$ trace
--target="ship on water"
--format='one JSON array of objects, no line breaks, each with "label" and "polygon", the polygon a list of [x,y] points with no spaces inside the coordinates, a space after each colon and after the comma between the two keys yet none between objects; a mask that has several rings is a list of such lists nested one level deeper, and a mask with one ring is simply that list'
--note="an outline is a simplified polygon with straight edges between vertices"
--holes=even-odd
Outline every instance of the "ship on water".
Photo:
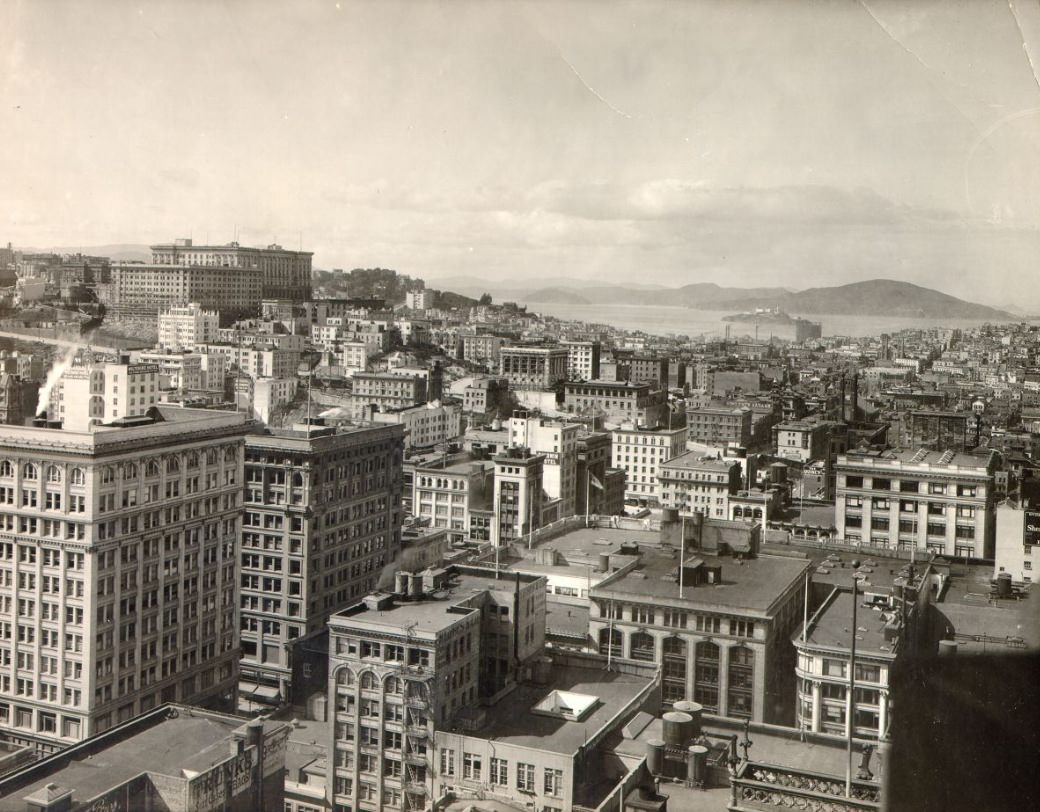
[{"label": "ship on water", "polygon": [[778,305],[771,308],[757,308],[754,310],[725,316],[721,319],[726,322],[751,323],[757,325],[781,325],[795,328],[796,341],[822,337],[822,324],[798,317],[794,317],[781,310]]}]

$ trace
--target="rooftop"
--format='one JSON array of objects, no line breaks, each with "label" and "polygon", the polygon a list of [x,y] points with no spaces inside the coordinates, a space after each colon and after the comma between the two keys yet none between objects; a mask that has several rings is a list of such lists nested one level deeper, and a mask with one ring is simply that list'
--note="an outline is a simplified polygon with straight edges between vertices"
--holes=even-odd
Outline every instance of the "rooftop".
[{"label": "rooftop", "polygon": [[402,600],[395,596],[388,596],[389,604],[383,609],[370,609],[362,602],[332,615],[328,622],[333,631],[351,629],[373,629],[404,634],[406,629],[412,633],[425,632],[435,635],[464,620],[468,615],[478,610],[459,606],[460,598],[450,599],[446,591],[441,598],[427,597],[420,600]]},{"label": "rooftop", "polygon": [[[807,643],[811,646],[819,646],[847,651],[851,647],[852,635],[853,596],[851,592],[840,591],[833,595],[811,620]],[[894,657],[894,647],[892,639],[886,640],[884,629],[893,620],[898,621],[897,610],[884,610],[869,606],[863,596],[859,594],[856,616],[856,647],[859,654]]]},{"label": "rooftop", "polygon": [[[683,603],[690,605],[708,605],[725,609],[766,613],[793,582],[801,582],[811,563],[804,559],[764,555],[744,560],[710,554],[697,550],[687,550],[687,563],[696,556],[708,567],[721,567],[722,579],[720,583],[692,586],[684,585]],[[639,596],[679,601],[679,587],[677,575],[679,556],[678,550],[656,548],[645,551],[640,562],[630,571],[592,588],[593,597],[610,595]]]},{"label": "rooftop", "polygon": [[985,472],[991,464],[993,452],[988,452],[984,455],[950,451],[936,451],[923,449],[917,449],[849,452],[838,457],[837,462],[839,466],[846,465],[891,466],[898,469],[903,466],[929,468],[972,469]]},{"label": "rooftop", "polygon": [[[73,789],[75,803],[84,802],[145,772],[181,778],[183,769],[200,773],[229,758],[232,735],[245,724],[246,720],[176,705],[176,715],[170,714],[149,726],[131,724],[131,730],[124,736],[102,734],[101,744],[105,738],[111,737],[112,744],[83,750],[82,754],[72,752],[70,761],[63,766],[45,772],[40,779],[8,790],[8,781],[0,782],[0,812],[25,812],[23,798],[52,783],[66,789]],[[286,724],[281,722],[268,722],[264,731]],[[45,762],[39,762],[28,769],[43,770]]]},{"label": "rooftop", "polygon": [[661,469],[684,469],[711,470],[719,472],[729,472],[734,465],[739,465],[736,461],[721,460],[714,456],[707,456],[697,451],[688,451],[661,464]]},{"label": "rooftop", "polygon": [[[471,735],[484,739],[493,739],[495,743],[517,745],[571,756],[584,744],[598,734],[611,719],[653,684],[653,678],[608,671],[603,667],[589,667],[553,664],[549,685],[522,684],[487,712],[487,724]],[[579,722],[559,716],[546,716],[533,711],[536,705],[561,692],[594,696],[596,701]]]}]

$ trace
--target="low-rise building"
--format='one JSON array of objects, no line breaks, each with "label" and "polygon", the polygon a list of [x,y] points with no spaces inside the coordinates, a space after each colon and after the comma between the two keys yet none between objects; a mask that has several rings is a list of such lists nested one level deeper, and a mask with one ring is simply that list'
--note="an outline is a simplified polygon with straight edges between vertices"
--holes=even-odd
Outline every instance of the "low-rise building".
[{"label": "low-rise building", "polygon": [[741,465],[735,461],[725,461],[712,457],[705,457],[700,452],[691,451],[666,461],[660,465],[658,475],[662,506],[675,509],[684,514],[699,513],[712,517],[726,519],[731,518],[729,499],[739,491],[741,481]]},{"label": "low-rise building", "polygon": [[646,426],[654,426],[666,421],[668,412],[667,393],[646,383],[636,384],[625,381],[593,380],[591,381],[567,382],[564,387],[563,410],[576,417],[597,420],[600,424],[613,427],[628,422]]},{"label": "low-rise building", "polygon": [[694,516],[682,522],[662,522],[662,533],[596,529],[607,540],[626,541],[638,545],[639,562],[633,567],[624,567],[591,588],[590,633],[603,655],[660,664],[663,670],[662,702],[667,706],[683,699],[700,703],[708,713],[772,723],[788,723],[792,718],[794,655],[790,637],[802,618],[806,578],[811,568],[809,560],[756,554],[760,527]]},{"label": "low-rise building", "polygon": [[404,427],[405,449],[427,448],[459,438],[462,433],[462,405],[454,401],[433,401],[427,403],[377,412],[373,414],[373,421],[382,424],[398,424]]},{"label": "low-rise building", "polygon": [[59,812],[97,812],[101,810],[175,809],[187,812],[208,812],[216,808],[233,812],[283,812],[285,752],[292,725],[287,722],[249,720],[184,705],[165,704],[107,731],[95,735],[0,779],[0,809],[4,812]]}]

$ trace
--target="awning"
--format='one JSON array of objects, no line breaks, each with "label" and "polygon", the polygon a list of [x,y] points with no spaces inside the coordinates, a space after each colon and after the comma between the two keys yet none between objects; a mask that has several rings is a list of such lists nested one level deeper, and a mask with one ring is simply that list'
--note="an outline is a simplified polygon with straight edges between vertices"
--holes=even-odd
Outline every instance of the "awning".
[{"label": "awning", "polygon": [[259,685],[251,683],[247,683],[239,682],[239,692],[242,696],[253,699],[276,699],[280,694],[279,688],[275,686]]}]

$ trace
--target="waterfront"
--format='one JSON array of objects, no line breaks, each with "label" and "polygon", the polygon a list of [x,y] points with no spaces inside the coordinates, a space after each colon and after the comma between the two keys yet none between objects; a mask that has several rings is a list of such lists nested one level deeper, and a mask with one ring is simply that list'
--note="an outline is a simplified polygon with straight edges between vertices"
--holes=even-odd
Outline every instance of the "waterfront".
[{"label": "waterfront", "polygon": [[[635,305],[585,305],[525,302],[531,311],[561,319],[609,325],[622,329],[643,331],[651,334],[725,337],[727,325],[732,338],[755,335],[755,324],[743,322],[723,322],[723,317],[734,311],[699,310],[681,307]],[[843,335],[855,337],[872,336],[908,329],[925,329],[933,327],[972,328],[984,324],[985,320],[908,317],[864,316],[833,314],[791,314],[816,322],[821,322],[824,336]],[[771,335],[781,338],[793,339],[794,326],[764,324],[759,327],[758,338],[767,341]]]}]

